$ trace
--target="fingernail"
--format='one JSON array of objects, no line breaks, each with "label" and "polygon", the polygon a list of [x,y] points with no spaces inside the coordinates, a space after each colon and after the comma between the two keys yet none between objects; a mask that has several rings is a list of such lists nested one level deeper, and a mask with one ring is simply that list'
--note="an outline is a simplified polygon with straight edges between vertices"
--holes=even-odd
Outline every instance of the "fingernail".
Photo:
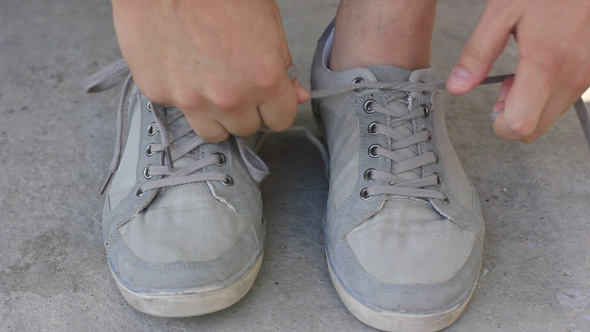
[{"label": "fingernail", "polygon": [[464,89],[468,88],[469,84],[471,81],[471,77],[468,71],[462,67],[457,65],[453,69],[449,78],[446,83],[448,87],[451,87],[457,89]]},{"label": "fingernail", "polygon": [[305,88],[296,78],[295,81],[295,86],[298,88],[302,88],[306,89]]},{"label": "fingernail", "polygon": [[500,113],[504,112],[504,107],[505,103],[502,99],[502,101],[497,102],[492,110],[492,113],[490,113],[490,122],[494,122]]},{"label": "fingernail", "polygon": [[503,101],[499,101],[494,105],[492,113],[490,113],[489,117],[489,121],[493,123],[496,119],[499,114],[504,111],[505,102]]},{"label": "fingernail", "polygon": [[305,101],[309,100],[310,96],[310,92],[297,80],[295,80],[295,85],[297,92],[299,98],[305,100]]},{"label": "fingernail", "polygon": [[495,122],[495,121],[497,117],[500,113],[500,111],[496,112],[495,110],[494,112],[490,113],[489,117],[489,121],[492,123]]},{"label": "fingernail", "polygon": [[505,105],[505,101],[499,101],[494,105],[493,110],[493,112],[499,112],[504,111]]}]

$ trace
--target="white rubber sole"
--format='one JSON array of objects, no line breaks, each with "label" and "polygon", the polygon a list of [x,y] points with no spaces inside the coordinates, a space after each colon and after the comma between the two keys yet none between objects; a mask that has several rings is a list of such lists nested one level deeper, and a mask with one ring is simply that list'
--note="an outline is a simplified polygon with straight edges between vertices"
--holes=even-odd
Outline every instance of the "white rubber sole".
[{"label": "white rubber sole", "polygon": [[432,332],[441,330],[452,324],[462,313],[466,307],[475,289],[475,284],[468,297],[461,303],[445,311],[432,314],[414,314],[383,310],[381,311],[376,311],[362,304],[355,299],[348,293],[335,275],[328,261],[329,272],[332,282],[339,296],[348,310],[358,319],[364,323],[374,328],[390,332]]},{"label": "white rubber sole", "polygon": [[164,293],[144,294],[133,292],[124,286],[115,278],[116,284],[123,296],[131,306],[140,311],[154,316],[165,317],[188,317],[202,315],[210,313],[224,309],[239,301],[251,288],[259,272],[262,262],[262,254],[257,260],[251,269],[246,272],[241,278],[234,283],[226,287],[220,289],[201,291],[199,289],[187,290],[181,293]]}]

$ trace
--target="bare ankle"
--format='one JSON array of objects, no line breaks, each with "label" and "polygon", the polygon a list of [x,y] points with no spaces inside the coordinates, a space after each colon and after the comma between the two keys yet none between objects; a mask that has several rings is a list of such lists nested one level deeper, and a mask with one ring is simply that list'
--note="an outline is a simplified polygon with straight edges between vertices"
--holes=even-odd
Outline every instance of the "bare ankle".
[{"label": "bare ankle", "polygon": [[411,69],[427,68],[430,64],[431,41],[436,9],[436,0],[341,0],[335,22],[334,42],[329,66],[331,70],[338,71],[358,67],[363,67],[377,65],[391,65]]}]

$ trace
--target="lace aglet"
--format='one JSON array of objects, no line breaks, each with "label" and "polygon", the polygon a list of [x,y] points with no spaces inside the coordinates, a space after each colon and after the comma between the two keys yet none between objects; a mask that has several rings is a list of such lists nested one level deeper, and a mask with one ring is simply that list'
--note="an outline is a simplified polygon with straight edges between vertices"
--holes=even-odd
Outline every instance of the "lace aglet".
[{"label": "lace aglet", "polygon": [[110,181],[114,174],[114,172],[110,172],[107,177],[105,181],[101,187],[100,192],[101,196],[105,192],[107,187],[110,182]]},{"label": "lace aglet", "polygon": [[169,172],[174,170],[173,161],[172,162],[170,147],[166,147],[165,153],[164,156],[165,161],[168,167]]}]

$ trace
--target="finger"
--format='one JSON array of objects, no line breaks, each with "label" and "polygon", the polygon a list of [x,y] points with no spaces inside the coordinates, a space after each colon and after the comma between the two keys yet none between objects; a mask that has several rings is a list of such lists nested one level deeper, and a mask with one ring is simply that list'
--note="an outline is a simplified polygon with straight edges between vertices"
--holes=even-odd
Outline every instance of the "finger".
[{"label": "finger", "polygon": [[216,143],[222,142],[229,136],[229,132],[217,121],[205,115],[197,114],[192,114],[189,112],[183,112],[188,122],[196,133],[202,138],[209,142]]},{"label": "finger", "polygon": [[229,112],[216,112],[217,117],[216,120],[223,125],[228,132],[236,136],[246,137],[256,133],[259,129],[262,123],[260,115],[256,107],[253,105],[244,110],[232,110]]},{"label": "finger", "polygon": [[488,73],[493,63],[501,53],[505,47],[512,30],[516,22],[516,17],[508,10],[502,9],[503,4],[490,1],[469,41],[466,45],[457,63],[447,81],[446,87],[450,93],[457,94],[462,94],[469,91],[479,84]]},{"label": "finger", "polygon": [[291,126],[297,114],[297,104],[298,98],[294,86],[285,74],[285,78],[282,82],[278,94],[275,94],[275,97],[271,99],[267,99],[265,103],[259,106],[259,111],[263,122],[271,129],[277,131],[283,131]]},{"label": "finger", "polygon": [[302,104],[310,100],[310,92],[296,79],[291,80],[291,81],[295,89],[295,90],[297,97],[297,102],[298,104]]},{"label": "finger", "polygon": [[526,58],[522,58],[518,65],[514,81],[506,99],[504,111],[500,113],[494,122],[493,126],[497,135],[505,139],[512,140],[523,139],[531,135],[535,130],[541,114],[546,107],[552,93],[550,77],[542,67]]},{"label": "finger", "polygon": [[572,106],[575,101],[578,97],[571,97],[561,94],[559,94],[552,97],[547,104],[541,115],[539,119],[536,127],[532,134],[520,140],[525,143],[532,143],[548,130],[555,121]]},{"label": "finger", "polygon": [[514,82],[514,77],[509,77],[503,81],[502,86],[501,84],[498,100],[494,106],[493,109],[493,113],[498,113],[504,111],[505,107],[505,102],[510,90],[511,89]]}]

